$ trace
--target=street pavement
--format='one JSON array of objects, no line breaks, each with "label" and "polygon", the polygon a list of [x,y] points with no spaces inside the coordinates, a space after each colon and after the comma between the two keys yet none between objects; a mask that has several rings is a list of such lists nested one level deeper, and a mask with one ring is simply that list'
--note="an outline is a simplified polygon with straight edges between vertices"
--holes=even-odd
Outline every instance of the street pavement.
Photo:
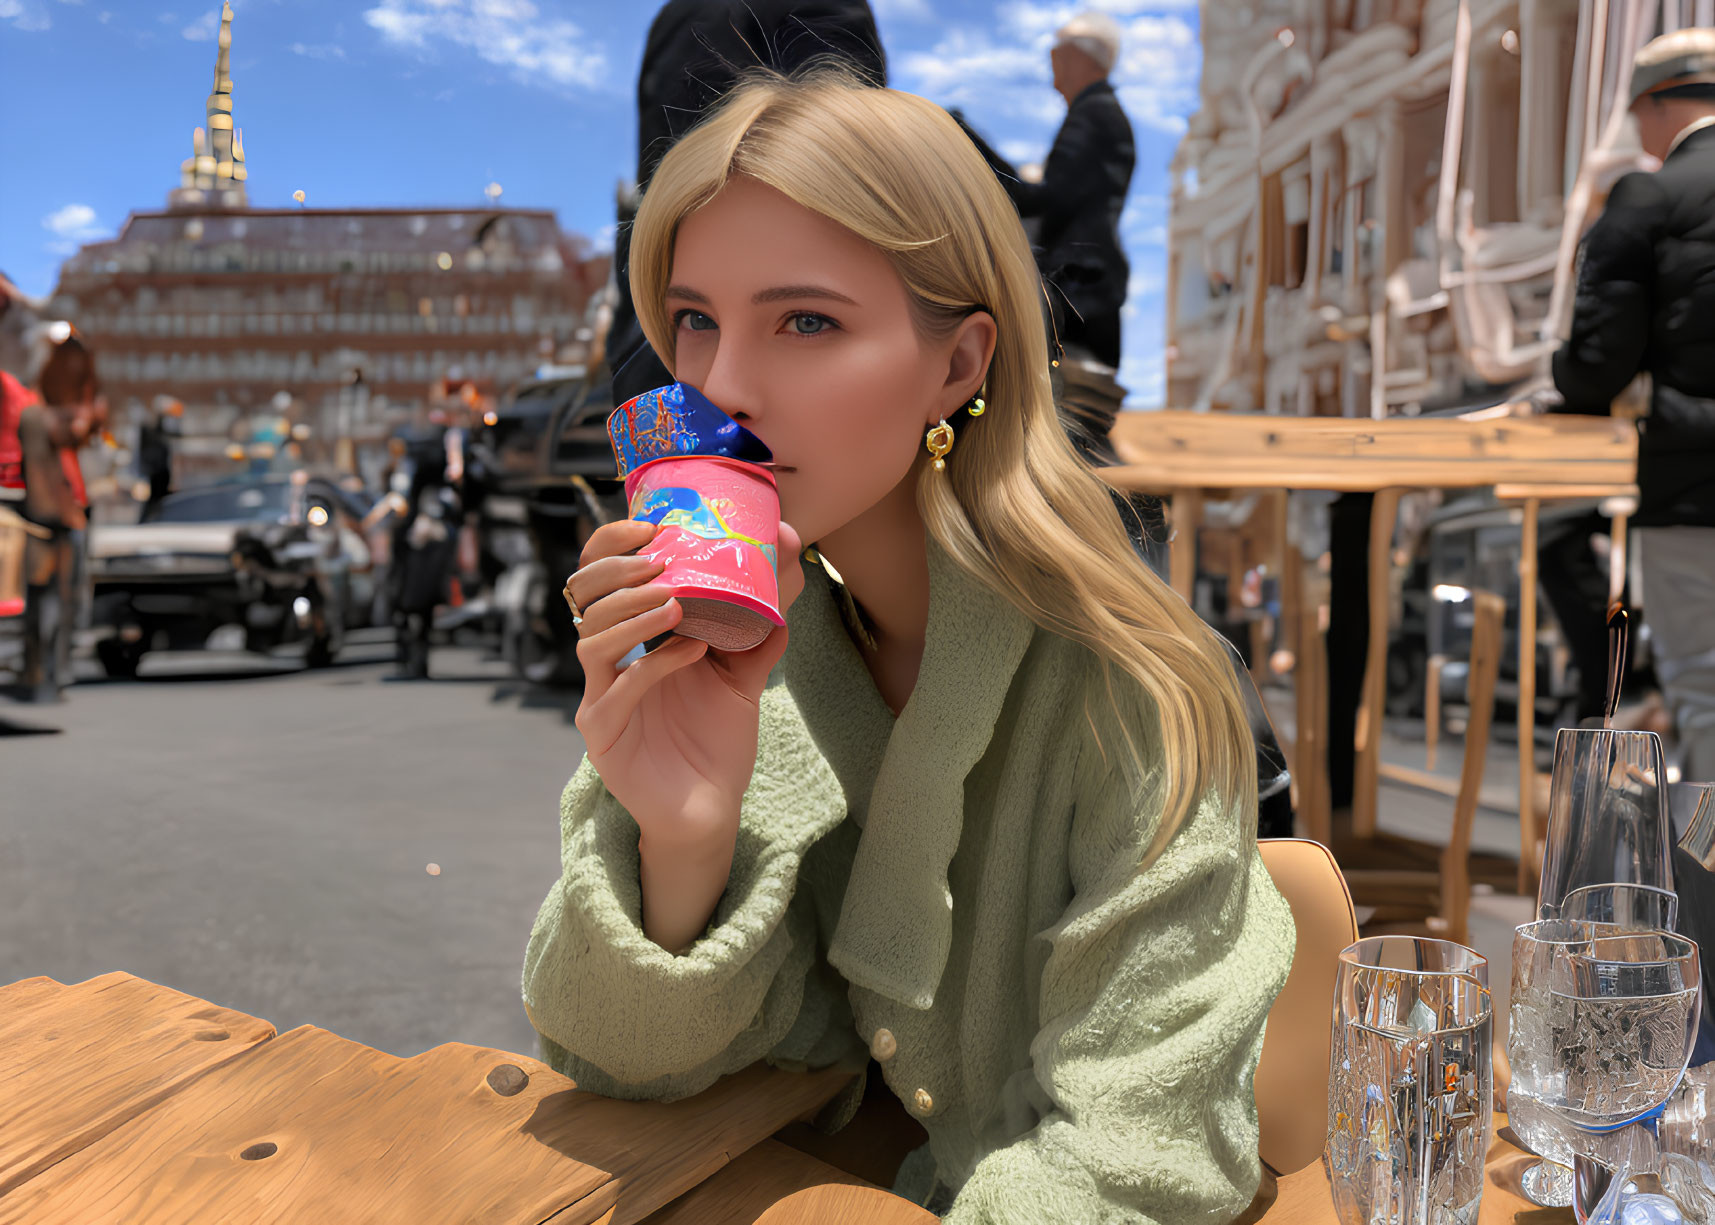
[{"label": "street pavement", "polygon": [[436,648],[429,682],[392,682],[389,645],[374,633],[346,650],[336,667],[315,672],[242,654],[151,656],[139,681],[78,683],[59,706],[15,705],[0,697],[0,771],[0,984],[42,974],[69,984],[118,969],[268,1020],[282,1032],[309,1023],[404,1058],[454,1040],[534,1054],[534,1033],[523,1011],[519,987],[524,950],[535,913],[558,873],[558,798],[583,751],[572,717],[577,696],[532,689],[472,648]]}]

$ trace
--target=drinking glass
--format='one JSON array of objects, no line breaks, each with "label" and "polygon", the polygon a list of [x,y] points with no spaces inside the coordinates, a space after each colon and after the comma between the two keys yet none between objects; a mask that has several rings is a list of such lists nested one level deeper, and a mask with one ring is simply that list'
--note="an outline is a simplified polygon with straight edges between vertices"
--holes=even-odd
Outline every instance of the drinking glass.
[{"label": "drinking glass", "polygon": [[1486,960],[1451,942],[1394,936],[1360,940],[1341,953],[1331,1047],[1328,1134],[1323,1161],[1342,1225],[1476,1225],[1492,1108],[1491,1013]]},{"label": "drinking glass", "polygon": [[[1586,941],[1566,941],[1553,945],[1546,980],[1546,1019],[1551,1060],[1538,1062],[1540,1103],[1581,1135],[1597,1138],[1601,1151],[1574,1143],[1577,1193],[1574,1206],[1579,1221],[1610,1218],[1618,1196],[1638,1170],[1626,1155],[1636,1151],[1653,1152],[1653,1141],[1638,1149],[1637,1124],[1656,1121],[1682,1080],[1692,1050],[1701,1010],[1701,988],[1697,945],[1674,932],[1599,932]],[[1616,1168],[1610,1168],[1611,1154],[1621,1154]]]},{"label": "drinking glass", "polygon": [[[1671,827],[1664,799],[1665,773],[1661,742],[1655,733],[1595,727],[1563,729],[1557,733],[1537,913],[1537,918],[1619,922],[1630,927],[1670,929],[1676,923]],[[1527,1145],[1547,1160],[1526,1170],[1522,1186],[1527,1197],[1544,1206],[1570,1206],[1573,1196],[1572,1170],[1552,1165],[1554,1154],[1534,1149],[1526,1135],[1552,1131],[1553,1123],[1533,1121],[1530,1098],[1524,1097],[1526,1119],[1513,1118],[1509,1094],[1509,1121]]]},{"label": "drinking glass", "polygon": [[1715,1221],[1715,1065],[1690,1068],[1660,1119],[1658,1153],[1661,1187],[1688,1221]]},{"label": "drinking glass", "polygon": [[1627,884],[1673,891],[1672,854],[1673,836],[1665,799],[1665,773],[1660,739],[1655,733],[1597,728],[1561,729],[1557,734],[1550,794],[1550,807],[1538,900],[1538,919],[1562,918],[1565,899],[1592,885]]},{"label": "drinking glass", "polygon": [[1513,941],[1507,1052],[1512,1074],[1507,1093],[1508,1124],[1526,1149],[1544,1159],[1525,1170],[1521,1182],[1525,1195],[1539,1205],[1570,1207],[1573,1197],[1573,1163],[1581,1137],[1550,1111],[1544,1102],[1557,1072],[1551,975],[1557,951],[1568,946],[1587,946],[1596,936],[1620,933],[1619,926],[1556,918],[1536,921],[1517,927]]},{"label": "drinking glass", "polygon": [[1568,893],[1561,903],[1559,917],[1570,920],[1613,924],[1628,930],[1676,930],[1679,910],[1679,898],[1673,890],[1638,884],[1608,883],[1581,886]]},{"label": "drinking glass", "polygon": [[[1672,853],[1676,888],[1681,900],[1680,919],[1674,928],[1698,943],[1701,949],[1715,949],[1715,783],[1680,783],[1670,786],[1670,810],[1678,842]],[[1700,1036],[1691,1061],[1695,1068],[1715,1061],[1715,981],[1715,976],[1704,975],[1704,1005]]]}]

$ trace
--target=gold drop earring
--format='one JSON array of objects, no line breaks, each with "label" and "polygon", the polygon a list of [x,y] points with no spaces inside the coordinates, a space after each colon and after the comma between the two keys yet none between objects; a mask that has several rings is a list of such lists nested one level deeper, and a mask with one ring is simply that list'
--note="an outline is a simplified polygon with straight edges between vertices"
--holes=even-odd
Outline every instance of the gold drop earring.
[{"label": "gold drop earring", "polygon": [[951,451],[954,441],[954,431],[943,417],[938,424],[927,431],[925,444],[928,451],[934,457],[933,466],[936,471],[945,471],[945,456]]}]

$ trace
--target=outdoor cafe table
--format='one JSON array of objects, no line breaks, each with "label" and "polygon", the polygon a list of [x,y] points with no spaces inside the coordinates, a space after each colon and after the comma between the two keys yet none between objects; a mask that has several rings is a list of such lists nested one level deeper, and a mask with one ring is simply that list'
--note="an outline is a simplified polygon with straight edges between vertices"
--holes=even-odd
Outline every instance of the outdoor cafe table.
[{"label": "outdoor cafe table", "polygon": [[70,986],[39,976],[0,989],[0,1225],[219,1225],[472,1222],[482,1225],[924,1225],[938,1218],[905,1200],[770,1137],[815,1113],[848,1082],[838,1071],[795,1073],[754,1065],[676,1103],[618,1101],[585,1092],[534,1058],[454,1043],[403,1060],[307,1024],[281,1035],[266,1021],[117,971]]},{"label": "outdoor cafe table", "polygon": [[[1374,492],[1370,547],[1370,625],[1364,695],[1358,725],[1353,807],[1353,832],[1368,837],[1375,828],[1387,635],[1387,572],[1398,497],[1404,489],[1493,487],[1497,498],[1521,507],[1518,744],[1531,745],[1534,734],[1537,521],[1541,502],[1559,499],[1630,499],[1635,506],[1636,432],[1630,420],[1566,415],[1514,416],[1510,405],[1455,417],[1366,419],[1175,411],[1119,413],[1111,435],[1122,464],[1103,472],[1119,488],[1169,496],[1175,529],[1170,571],[1175,589],[1191,599],[1198,520],[1204,498],[1215,491],[1270,491],[1283,500],[1287,490]],[[1299,758],[1315,759],[1326,743],[1326,711],[1308,677],[1313,646],[1321,642],[1313,617],[1291,609],[1298,625],[1296,690]],[[1520,750],[1520,891],[1533,891],[1536,851],[1533,754]],[[1296,758],[1292,763],[1301,790],[1299,806],[1309,836],[1327,844],[1331,834],[1326,795],[1317,769]],[[1623,580],[1626,514],[1614,513],[1614,585]],[[1288,563],[1282,572],[1285,586],[1297,590],[1298,568]]]}]

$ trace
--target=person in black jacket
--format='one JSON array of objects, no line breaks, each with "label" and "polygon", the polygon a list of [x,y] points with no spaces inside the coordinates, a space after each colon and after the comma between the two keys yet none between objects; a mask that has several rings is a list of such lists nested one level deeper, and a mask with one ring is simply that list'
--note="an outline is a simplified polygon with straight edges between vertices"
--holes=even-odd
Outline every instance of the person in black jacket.
[{"label": "person in black jacket", "polygon": [[1108,79],[1120,54],[1120,28],[1110,16],[1093,12],[1075,17],[1058,31],[1051,55],[1054,87],[1067,102],[1067,113],[1043,166],[1040,181],[1025,181],[1005,159],[972,133],[1024,219],[1038,218],[1037,257],[1054,309],[1054,324],[1061,345],[1074,357],[1080,350],[1111,369],[1119,367],[1121,352],[1120,311],[1126,296],[1130,268],[1119,236],[1119,222],[1136,162],[1132,128]]},{"label": "person in black jacket", "polygon": [[[638,77],[638,158],[635,196],[641,197],[666,151],[733,87],[744,70],[762,66],[788,74],[819,58],[836,60],[878,85],[886,85],[886,60],[868,0],[669,0],[651,24]],[[674,380],[644,338],[633,304],[628,279],[630,226],[636,200],[621,200],[614,255],[617,300],[605,347],[615,405]]]},{"label": "person in black jacket", "polygon": [[1662,162],[1658,172],[1627,174],[1614,185],[1603,213],[1584,240],[1570,336],[1552,361],[1563,412],[1607,413],[1616,397],[1641,372],[1652,376],[1651,410],[1639,423],[1638,479],[1640,502],[1635,520],[1643,577],[1643,600],[1659,677],[1677,724],[1686,779],[1715,781],[1715,400],[1715,29],[1688,29],[1658,38],[1637,53],[1631,85],[1632,107],[1644,151]]}]

